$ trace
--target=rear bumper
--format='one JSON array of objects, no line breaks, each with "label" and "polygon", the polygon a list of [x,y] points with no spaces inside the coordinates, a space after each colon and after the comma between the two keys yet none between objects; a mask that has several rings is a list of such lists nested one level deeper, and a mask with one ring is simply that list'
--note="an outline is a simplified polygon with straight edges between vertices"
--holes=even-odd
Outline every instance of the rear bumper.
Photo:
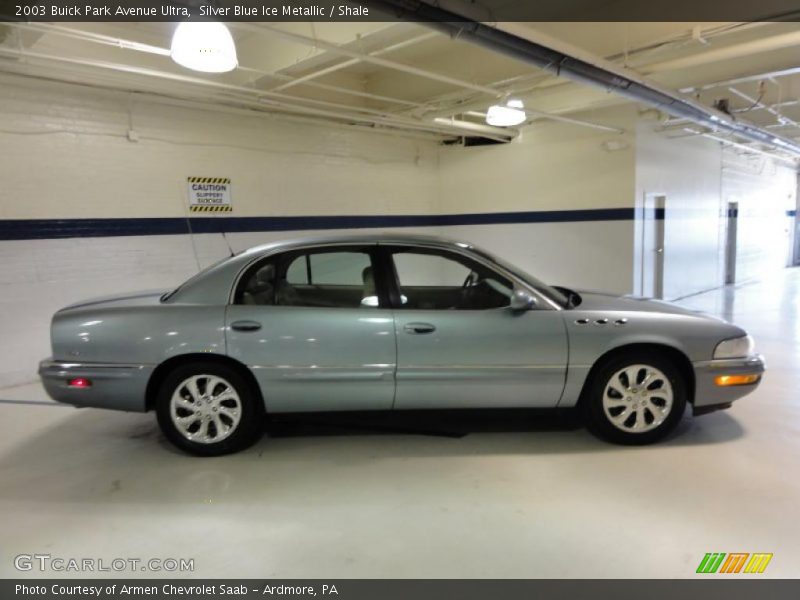
[{"label": "rear bumper", "polygon": [[[105,363],[80,363],[48,360],[41,361],[38,371],[46,391],[53,400],[79,407],[91,407],[140,412],[145,412],[145,390],[154,367],[147,365],[129,365]],[[91,380],[91,387],[79,388],[69,386],[68,382],[75,378],[83,378]]]},{"label": "rear bumper", "polygon": [[[765,365],[763,357],[759,355],[744,358],[715,360],[698,362],[693,364],[695,375],[695,393],[694,410],[695,414],[703,414],[717,409],[728,408],[732,402],[745,396],[757,388],[765,371]],[[759,378],[753,383],[743,385],[720,386],[715,383],[715,379],[722,375],[755,375]]]}]

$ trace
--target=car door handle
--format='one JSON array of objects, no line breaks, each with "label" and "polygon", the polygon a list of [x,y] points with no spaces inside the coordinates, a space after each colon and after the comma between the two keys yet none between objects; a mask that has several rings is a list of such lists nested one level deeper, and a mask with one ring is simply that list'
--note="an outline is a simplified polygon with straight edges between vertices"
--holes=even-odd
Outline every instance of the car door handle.
[{"label": "car door handle", "polygon": [[234,321],[236,322],[231,323],[231,329],[238,331],[246,332],[250,332],[260,330],[262,326],[258,322],[247,320]]},{"label": "car door handle", "polygon": [[433,324],[420,322],[414,322],[405,324],[403,328],[405,332],[412,334],[425,334],[434,332],[436,328]]}]

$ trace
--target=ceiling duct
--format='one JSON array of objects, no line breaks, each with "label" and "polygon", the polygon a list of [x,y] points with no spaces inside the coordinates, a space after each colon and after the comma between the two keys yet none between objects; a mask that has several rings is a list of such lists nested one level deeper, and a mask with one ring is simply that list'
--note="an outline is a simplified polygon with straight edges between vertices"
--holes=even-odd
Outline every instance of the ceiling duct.
[{"label": "ceiling duct", "polygon": [[398,17],[420,22],[460,40],[466,40],[491,50],[533,65],[548,72],[582,83],[597,86],[620,94],[629,98],[655,107],[673,116],[687,119],[715,131],[731,134],[800,156],[800,144],[789,138],[774,133],[683,97],[669,90],[661,89],[633,73],[625,73],[619,68],[612,70],[530,39],[504,31],[499,25],[490,25],[473,20],[462,14],[416,0],[370,0],[370,4]]}]

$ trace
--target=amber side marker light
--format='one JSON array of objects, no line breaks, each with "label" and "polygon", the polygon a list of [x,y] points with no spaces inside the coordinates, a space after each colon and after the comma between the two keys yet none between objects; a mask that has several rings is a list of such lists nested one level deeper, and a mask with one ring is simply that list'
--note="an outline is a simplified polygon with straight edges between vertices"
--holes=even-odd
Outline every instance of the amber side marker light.
[{"label": "amber side marker light", "polygon": [[755,383],[760,379],[760,375],[753,374],[749,375],[722,375],[715,377],[715,384],[722,387],[729,386],[745,385]]},{"label": "amber side marker light", "polygon": [[92,381],[87,378],[78,377],[80,378],[74,378],[68,381],[68,386],[72,388],[88,388],[92,386]]}]

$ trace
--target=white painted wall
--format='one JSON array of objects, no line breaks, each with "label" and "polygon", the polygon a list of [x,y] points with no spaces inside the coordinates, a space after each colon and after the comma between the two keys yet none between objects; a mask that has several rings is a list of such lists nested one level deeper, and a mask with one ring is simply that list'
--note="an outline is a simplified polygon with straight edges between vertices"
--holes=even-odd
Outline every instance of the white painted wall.
[{"label": "white painted wall", "polygon": [[[0,145],[6,158],[1,166],[4,184],[0,218],[117,217],[184,217],[187,175],[231,177],[236,216],[428,213],[436,203],[436,144],[262,116],[254,117],[161,104],[145,97],[78,86],[56,85],[5,75],[0,78]],[[141,141],[128,142],[127,133],[132,127]]]},{"label": "white painted wall", "polygon": [[[520,138],[507,145],[443,149],[439,160],[440,184],[439,208],[442,213],[477,213],[512,211],[550,211],[633,207],[633,187],[635,131],[632,127],[636,114],[632,106],[576,116],[624,129],[631,133],[619,134],[562,123],[540,122],[526,129]],[[590,221],[446,228],[449,235],[466,238],[517,263],[547,282],[588,289],[608,290],[623,293],[631,291],[632,250],[633,241],[630,221]],[[607,142],[620,144],[621,150],[608,151]]]}]

